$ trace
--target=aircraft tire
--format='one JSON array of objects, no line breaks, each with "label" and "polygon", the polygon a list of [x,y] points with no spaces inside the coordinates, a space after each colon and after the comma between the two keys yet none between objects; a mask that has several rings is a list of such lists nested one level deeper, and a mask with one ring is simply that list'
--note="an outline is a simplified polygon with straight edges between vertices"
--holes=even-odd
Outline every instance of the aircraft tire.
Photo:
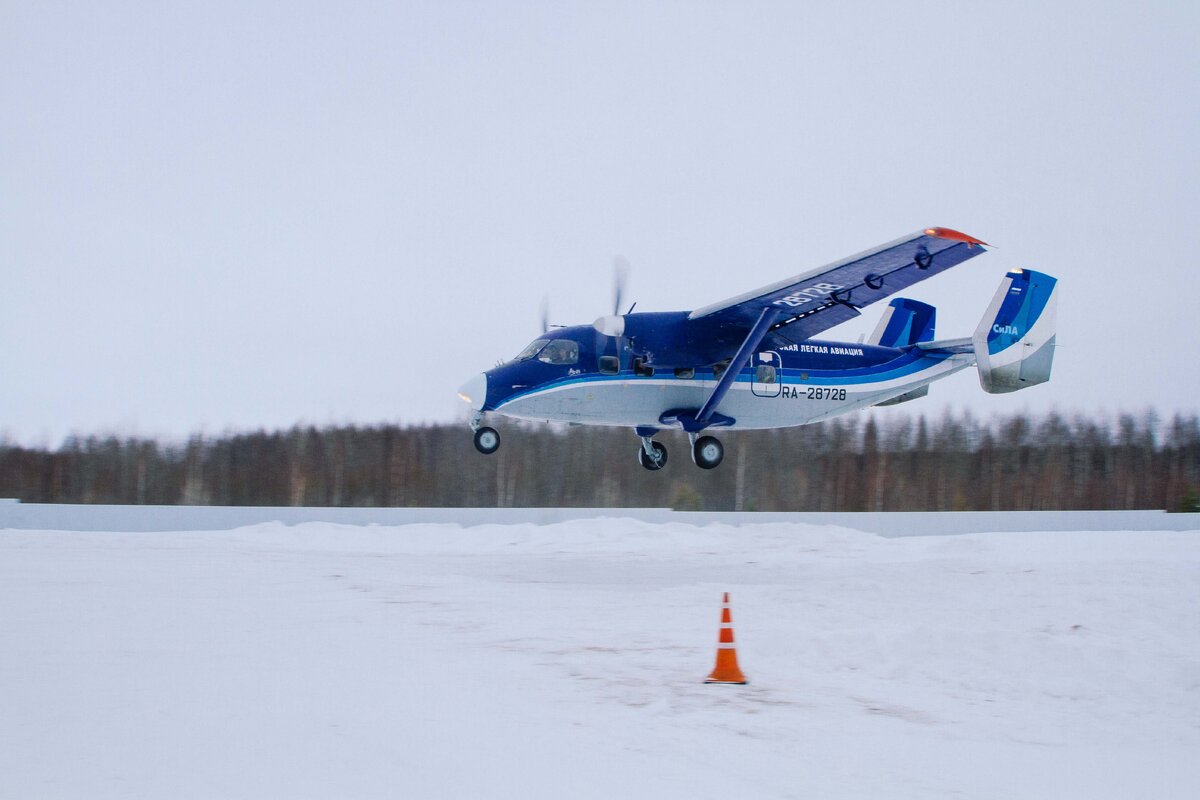
[{"label": "aircraft tire", "polygon": [[722,462],[724,455],[724,449],[719,440],[711,436],[704,436],[697,439],[692,448],[692,458],[695,464],[703,469],[709,470],[715,468]]},{"label": "aircraft tire", "polygon": [[652,442],[652,446],[657,456],[657,460],[652,460],[646,453],[644,448],[639,446],[638,453],[638,462],[646,469],[652,471],[656,471],[664,467],[667,462],[667,451],[664,445],[658,442]]},{"label": "aircraft tire", "polygon": [[490,427],[481,427],[474,433],[474,447],[481,453],[489,455],[497,451],[500,445],[500,437],[497,431]]}]

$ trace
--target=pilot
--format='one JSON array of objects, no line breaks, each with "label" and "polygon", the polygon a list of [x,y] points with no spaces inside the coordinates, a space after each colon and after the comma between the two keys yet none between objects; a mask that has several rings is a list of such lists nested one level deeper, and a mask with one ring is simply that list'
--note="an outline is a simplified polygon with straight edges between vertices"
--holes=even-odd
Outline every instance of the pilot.
[{"label": "pilot", "polygon": [[562,364],[572,360],[571,358],[572,354],[569,342],[559,340],[555,340],[548,344],[539,356],[540,360],[553,364]]}]

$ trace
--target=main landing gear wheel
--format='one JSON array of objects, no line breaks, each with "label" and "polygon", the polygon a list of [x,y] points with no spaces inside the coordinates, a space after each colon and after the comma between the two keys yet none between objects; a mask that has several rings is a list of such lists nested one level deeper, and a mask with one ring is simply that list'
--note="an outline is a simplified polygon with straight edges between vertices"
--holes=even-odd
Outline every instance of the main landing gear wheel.
[{"label": "main landing gear wheel", "polygon": [[701,468],[708,470],[717,467],[723,459],[724,453],[723,447],[719,440],[711,436],[704,436],[697,439],[692,445],[692,458],[695,464]]},{"label": "main landing gear wheel", "polygon": [[500,437],[497,431],[490,427],[481,427],[474,433],[474,446],[480,453],[489,454],[496,452],[500,445]]},{"label": "main landing gear wheel", "polygon": [[653,456],[648,453],[645,447],[639,447],[638,454],[638,462],[646,469],[652,471],[657,471],[666,465],[667,461],[667,451],[664,445],[658,442],[650,442],[650,448],[655,452]]}]

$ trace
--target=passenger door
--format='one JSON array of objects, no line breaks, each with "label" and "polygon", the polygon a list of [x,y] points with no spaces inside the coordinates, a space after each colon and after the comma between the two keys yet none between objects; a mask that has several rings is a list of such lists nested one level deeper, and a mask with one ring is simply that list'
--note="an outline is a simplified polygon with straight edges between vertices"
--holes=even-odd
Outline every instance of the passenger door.
[{"label": "passenger door", "polygon": [[780,396],[782,385],[782,363],[779,354],[773,351],[765,351],[757,354],[753,360],[752,391],[755,396],[772,398]]}]

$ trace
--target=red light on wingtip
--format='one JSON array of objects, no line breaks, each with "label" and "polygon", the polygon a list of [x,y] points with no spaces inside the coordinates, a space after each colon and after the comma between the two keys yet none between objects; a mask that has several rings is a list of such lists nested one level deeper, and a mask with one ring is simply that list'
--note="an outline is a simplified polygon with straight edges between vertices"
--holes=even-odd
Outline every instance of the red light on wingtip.
[{"label": "red light on wingtip", "polygon": [[925,229],[924,233],[929,236],[967,243],[969,245],[976,245],[989,246],[987,243],[966,234],[952,229],[939,227],[934,227]]}]

